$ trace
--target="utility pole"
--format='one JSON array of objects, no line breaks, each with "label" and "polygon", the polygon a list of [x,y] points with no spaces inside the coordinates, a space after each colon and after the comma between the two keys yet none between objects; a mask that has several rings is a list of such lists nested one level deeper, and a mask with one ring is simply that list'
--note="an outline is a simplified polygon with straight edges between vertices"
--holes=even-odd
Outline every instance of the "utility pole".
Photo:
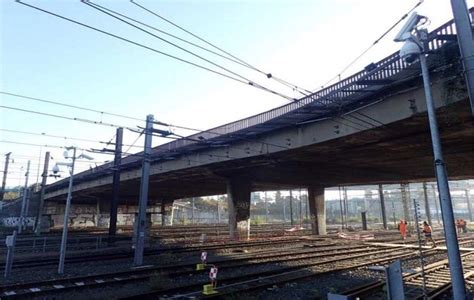
[{"label": "utility pole", "polygon": [[467,203],[468,212],[469,214],[469,218],[470,222],[473,222],[472,212],[472,208],[469,196],[469,189],[466,189],[465,192],[465,196]]},{"label": "utility pole", "polygon": [[[146,126],[144,130],[145,135],[145,139],[143,157],[141,181],[140,188],[139,203],[139,207],[137,227],[135,241],[136,242],[134,256],[134,266],[141,266],[143,263],[143,257],[145,237],[146,217],[146,211],[148,198],[149,176],[150,170],[151,150],[153,127],[153,115],[148,115],[146,119]],[[164,203],[162,200],[162,207]]]},{"label": "utility pole", "polygon": [[474,118],[474,46],[471,21],[465,0],[451,0],[451,4],[456,28],[458,42],[464,69],[464,73],[471,109],[471,114]]},{"label": "utility pole", "polygon": [[437,221],[438,225],[441,224],[440,218],[440,214],[439,210],[438,201],[436,194],[436,189],[435,184],[432,184],[431,187],[434,201],[436,212]]},{"label": "utility pole", "polygon": [[303,224],[302,208],[302,206],[301,190],[301,189],[299,189],[299,214],[300,224],[300,228]]},{"label": "utility pole", "polygon": [[410,214],[409,199],[409,195],[407,189],[409,189],[409,184],[402,183],[401,185],[400,183],[401,195],[402,202],[403,208],[404,218],[408,223],[409,225],[411,222]]},{"label": "utility pole", "polygon": [[27,193],[28,185],[28,181],[30,165],[30,161],[28,161],[27,166],[27,170],[25,174],[25,182],[22,200],[19,222],[18,227],[18,233],[21,234],[22,232],[24,220],[24,216],[26,207],[26,203],[28,192]]},{"label": "utility pole", "polygon": [[292,190],[289,191],[290,199],[289,198],[290,202],[290,223],[292,227],[294,225],[293,210],[293,203]]},{"label": "utility pole", "polygon": [[41,231],[41,220],[43,211],[44,201],[45,189],[47,181],[49,164],[50,157],[50,153],[48,150],[45,155],[44,167],[42,175],[41,191],[40,192],[39,204],[37,216],[35,222],[35,235],[39,235]]},{"label": "utility pole", "polygon": [[117,225],[117,218],[119,199],[120,175],[120,169],[122,153],[123,132],[123,128],[117,128],[116,133],[115,153],[114,160],[113,178],[112,195],[112,199],[110,209],[109,237],[109,243],[114,244],[115,240]]},{"label": "utility pole", "polygon": [[340,209],[341,223],[341,228],[343,229],[345,228],[344,215],[343,203],[343,199],[341,191],[341,186],[338,186],[339,198]]},{"label": "utility pole", "polygon": [[344,186],[342,187],[343,191],[344,209],[346,225],[346,229],[348,225],[348,221],[349,209],[348,200],[347,187]]},{"label": "utility pole", "polygon": [[217,212],[218,220],[218,224],[220,224],[221,220],[221,215],[219,202],[220,202],[219,196],[217,199]]},{"label": "utility pole", "polygon": [[383,227],[386,231],[388,228],[386,213],[385,201],[383,192],[383,188],[382,184],[379,184],[378,186],[378,190],[381,207],[381,211],[383,224]]},{"label": "utility pole", "polygon": [[265,222],[268,223],[268,213],[267,198],[267,191],[265,191],[264,194],[264,200],[265,216]]},{"label": "utility pole", "polygon": [[192,219],[191,223],[194,224],[194,220],[195,206],[195,199],[196,198],[192,197],[192,209],[191,213],[192,211],[191,217],[191,221]]},{"label": "utility pole", "polygon": [[429,201],[427,191],[427,186],[426,182],[423,182],[423,191],[425,204],[425,208],[426,216],[430,225],[434,225],[432,224],[431,213],[429,203]]},{"label": "utility pole", "polygon": [[38,190],[39,174],[40,169],[39,167],[41,164],[42,147],[41,145],[38,158],[38,166],[36,177],[36,182],[34,191],[37,192]]},{"label": "utility pole", "polygon": [[3,201],[5,192],[8,169],[10,158],[11,152],[5,154],[5,158],[6,157],[4,170],[2,183],[2,187],[0,193],[0,201]]},{"label": "utility pole", "polygon": [[[32,192],[33,194],[33,189],[31,188],[29,188],[26,190],[27,194],[26,201],[26,205],[24,215],[26,220],[26,215],[27,216],[28,216],[30,201],[31,197],[30,199]],[[26,224],[25,224],[24,224],[24,228],[26,229]],[[25,220],[25,223],[27,222]]]}]

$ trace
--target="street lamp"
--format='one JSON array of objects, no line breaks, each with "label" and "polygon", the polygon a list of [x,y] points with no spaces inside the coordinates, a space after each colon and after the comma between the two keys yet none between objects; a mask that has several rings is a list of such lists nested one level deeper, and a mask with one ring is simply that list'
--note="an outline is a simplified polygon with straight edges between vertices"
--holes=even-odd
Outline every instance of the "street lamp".
[{"label": "street lamp", "polygon": [[414,12],[410,17],[402,29],[393,40],[399,42],[405,42],[400,51],[400,57],[405,60],[409,64],[419,60],[421,65],[429,123],[431,135],[436,177],[437,179],[441,209],[443,220],[449,264],[452,281],[453,298],[457,300],[462,300],[466,299],[465,287],[462,266],[456,232],[454,224],[454,216],[447,175],[443,157],[434,103],[432,98],[431,91],[429,73],[426,60],[426,54],[428,49],[424,49],[428,36],[426,29],[417,29],[421,20],[427,20],[427,18]]},{"label": "street lamp", "polygon": [[[70,168],[70,172],[68,192],[65,210],[64,215],[64,222],[62,236],[60,252],[60,257],[58,270],[58,274],[64,274],[64,266],[66,251],[67,242],[68,226],[68,219],[71,202],[71,198],[74,172],[75,160],[78,158],[84,158],[90,160],[94,159],[87,155],[83,154],[79,155],[76,159],[76,147],[66,147],[66,151],[64,152],[64,156],[66,159],[70,159],[73,161],[67,163],[61,162],[56,163],[52,170],[55,175],[60,172],[59,166],[66,166]],[[69,151],[73,149],[73,155],[69,157]]]}]

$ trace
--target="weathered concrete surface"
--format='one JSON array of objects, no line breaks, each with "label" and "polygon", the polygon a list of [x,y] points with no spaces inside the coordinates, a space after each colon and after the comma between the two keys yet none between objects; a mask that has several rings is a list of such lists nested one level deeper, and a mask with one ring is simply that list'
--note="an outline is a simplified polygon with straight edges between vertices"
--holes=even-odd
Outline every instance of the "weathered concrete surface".
[{"label": "weathered concrete surface", "polygon": [[251,191],[251,185],[249,180],[245,178],[233,178],[228,180],[227,185],[227,195],[229,218],[229,234],[231,239],[249,239],[250,235],[250,213]]},{"label": "weathered concrete surface", "polygon": [[326,215],[325,204],[324,191],[324,187],[316,186],[309,186],[308,189],[308,200],[310,212],[310,217],[311,223],[312,233],[318,235],[327,235],[326,226]]}]

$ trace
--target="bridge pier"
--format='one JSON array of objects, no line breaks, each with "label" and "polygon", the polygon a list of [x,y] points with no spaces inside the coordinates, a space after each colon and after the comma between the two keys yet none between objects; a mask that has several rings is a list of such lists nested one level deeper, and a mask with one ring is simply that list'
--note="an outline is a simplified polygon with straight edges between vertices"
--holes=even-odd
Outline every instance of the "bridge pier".
[{"label": "bridge pier", "polygon": [[251,188],[250,182],[244,179],[230,179],[227,183],[227,197],[228,201],[229,223],[229,233],[230,239],[250,239],[250,210]]},{"label": "bridge pier", "polygon": [[310,214],[312,233],[316,235],[327,235],[326,226],[325,200],[324,197],[324,187],[316,186],[309,186],[308,189],[308,199]]},{"label": "bridge pier", "polygon": [[109,228],[110,222],[110,212],[111,204],[109,199],[98,199],[97,202],[96,218],[95,222],[96,227],[101,228]]}]

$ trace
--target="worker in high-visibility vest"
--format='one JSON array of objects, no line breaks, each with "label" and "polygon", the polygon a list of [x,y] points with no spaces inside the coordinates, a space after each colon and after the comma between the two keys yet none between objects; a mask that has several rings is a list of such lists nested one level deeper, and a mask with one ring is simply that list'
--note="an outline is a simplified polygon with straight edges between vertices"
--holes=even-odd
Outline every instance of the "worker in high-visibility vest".
[{"label": "worker in high-visibility vest", "polygon": [[461,219],[456,219],[456,223],[457,233],[460,234],[461,234],[462,230]]},{"label": "worker in high-visibility vest", "polygon": [[460,219],[460,223],[462,231],[462,233],[467,233],[467,224],[466,220],[462,219]]},{"label": "worker in high-visibility vest", "polygon": [[436,243],[432,237],[432,229],[428,222],[424,221],[423,226],[423,232],[425,236],[425,246],[429,240],[433,245],[433,248],[436,247]]},{"label": "worker in high-visibility vest", "polygon": [[405,220],[401,219],[400,218],[400,223],[398,224],[398,228],[400,232],[403,241],[404,239],[405,241],[407,234],[407,222]]}]

